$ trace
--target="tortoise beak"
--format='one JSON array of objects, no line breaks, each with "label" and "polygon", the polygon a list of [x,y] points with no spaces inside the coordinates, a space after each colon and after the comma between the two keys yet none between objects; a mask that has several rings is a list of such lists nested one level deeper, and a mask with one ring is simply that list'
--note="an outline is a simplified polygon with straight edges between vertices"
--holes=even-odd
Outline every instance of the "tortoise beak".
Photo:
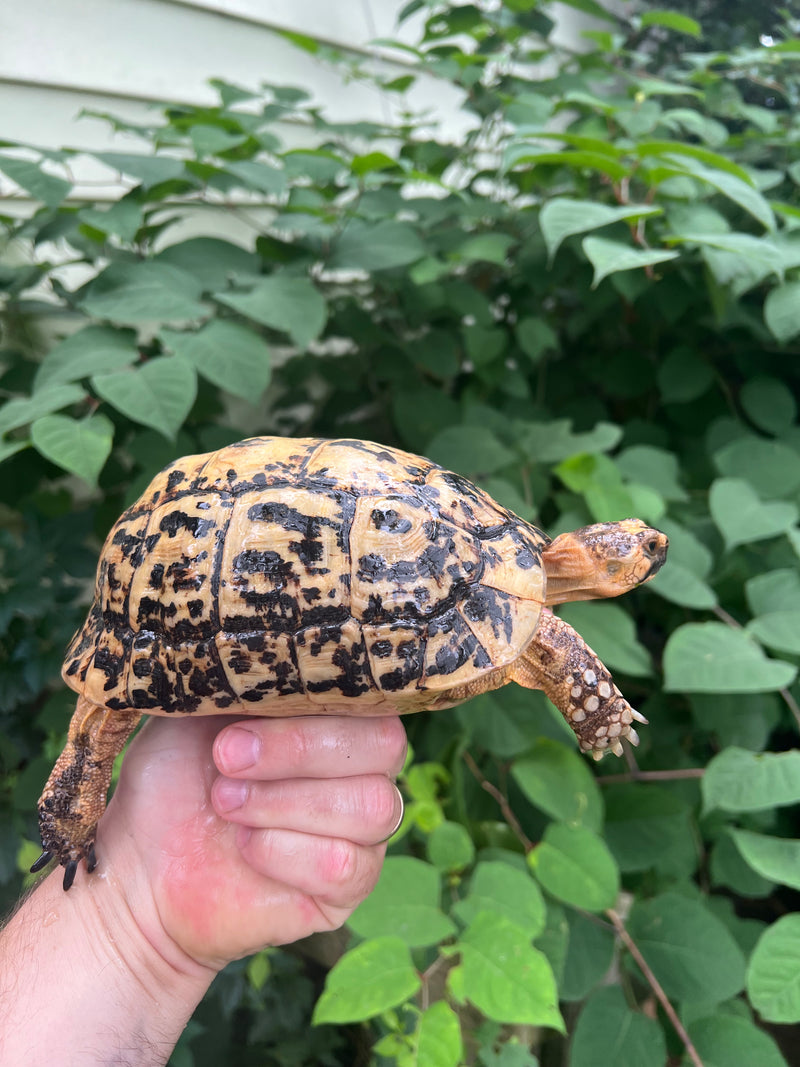
[{"label": "tortoise beak", "polygon": [[644,554],[650,561],[646,575],[643,580],[644,583],[651,578],[659,571],[666,561],[669,544],[668,536],[656,530],[657,536],[650,539],[643,547]]}]

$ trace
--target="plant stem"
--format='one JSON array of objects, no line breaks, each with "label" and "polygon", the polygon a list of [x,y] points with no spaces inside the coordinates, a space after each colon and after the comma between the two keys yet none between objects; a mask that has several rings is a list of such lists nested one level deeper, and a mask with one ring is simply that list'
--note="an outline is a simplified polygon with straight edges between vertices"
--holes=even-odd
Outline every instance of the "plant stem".
[{"label": "plant stem", "polygon": [[684,1045],[687,1053],[694,1067],[703,1067],[703,1063],[694,1047],[688,1034],[677,1015],[663,989],[628,932],[621,917],[612,909],[607,909],[606,914],[614,926],[618,936],[629,952],[639,967],[671,1023]]},{"label": "plant stem", "polygon": [[679,769],[658,771],[642,771],[638,770],[627,773],[600,776],[596,777],[599,784],[615,783],[637,781],[664,781],[695,778],[702,778],[705,772],[705,768],[683,768]]},{"label": "plant stem", "polygon": [[534,847],[534,843],[528,838],[510,807],[507,798],[496,786],[485,778],[469,752],[463,752],[463,758],[468,768],[484,790],[488,792],[497,802],[507,823],[525,849],[526,855]]}]

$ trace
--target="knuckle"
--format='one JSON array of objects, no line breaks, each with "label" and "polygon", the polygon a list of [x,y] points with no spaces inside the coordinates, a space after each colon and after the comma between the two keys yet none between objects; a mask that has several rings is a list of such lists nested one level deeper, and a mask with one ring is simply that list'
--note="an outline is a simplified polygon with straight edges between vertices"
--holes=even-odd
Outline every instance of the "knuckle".
[{"label": "knuckle", "polygon": [[359,871],[358,846],[346,839],[336,839],[329,842],[323,859],[322,872],[325,882],[335,890],[340,891],[344,889],[354,892],[358,881]]},{"label": "knuckle", "polygon": [[296,720],[283,724],[283,747],[287,764],[292,767],[300,767],[306,762],[310,755],[312,746],[309,731],[301,721]]}]

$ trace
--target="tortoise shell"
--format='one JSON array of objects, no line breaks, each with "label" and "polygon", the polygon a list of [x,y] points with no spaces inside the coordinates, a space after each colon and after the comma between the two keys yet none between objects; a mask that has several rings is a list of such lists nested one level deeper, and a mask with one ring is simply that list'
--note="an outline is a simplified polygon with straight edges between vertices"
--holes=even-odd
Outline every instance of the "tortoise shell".
[{"label": "tortoise shell", "polygon": [[467,480],[417,456],[365,441],[258,437],[207,454],[184,457],[163,470],[109,532],[99,564],[94,602],[86,622],[69,647],[63,673],[66,683],[93,702],[114,709],[138,709],[152,713],[298,714],[343,704],[368,714],[414,710],[446,702],[447,692],[516,661],[534,635],[545,595],[541,553],[549,538],[502,507]]}]

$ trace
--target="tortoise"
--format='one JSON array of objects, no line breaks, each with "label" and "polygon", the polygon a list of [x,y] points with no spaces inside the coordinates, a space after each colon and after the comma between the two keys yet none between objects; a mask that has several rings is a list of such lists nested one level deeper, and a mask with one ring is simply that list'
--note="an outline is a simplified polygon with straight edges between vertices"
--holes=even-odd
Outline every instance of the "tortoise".
[{"label": "tortoise", "polygon": [[96,825],[105,808],[113,763],[143,714],[292,716],[324,713],[378,715],[446,708],[511,682],[544,691],[570,724],[582,750],[598,758],[608,750],[622,754],[621,738],[639,743],[632,721],[647,722],[626,701],[598,657],[551,608],[566,601],[616,596],[650,579],[665,562],[668,538],[637,519],[592,525],[551,539],[464,478],[416,455],[367,441],[255,437],[210,453],[185,457],[167,466],[113,526],[101,553],[92,608],[67,650],[63,678],[79,695],[68,738],[39,801],[43,853],[32,869],[40,870],[55,857],[65,867],[64,888],[69,889],[81,860],[94,870]]}]

